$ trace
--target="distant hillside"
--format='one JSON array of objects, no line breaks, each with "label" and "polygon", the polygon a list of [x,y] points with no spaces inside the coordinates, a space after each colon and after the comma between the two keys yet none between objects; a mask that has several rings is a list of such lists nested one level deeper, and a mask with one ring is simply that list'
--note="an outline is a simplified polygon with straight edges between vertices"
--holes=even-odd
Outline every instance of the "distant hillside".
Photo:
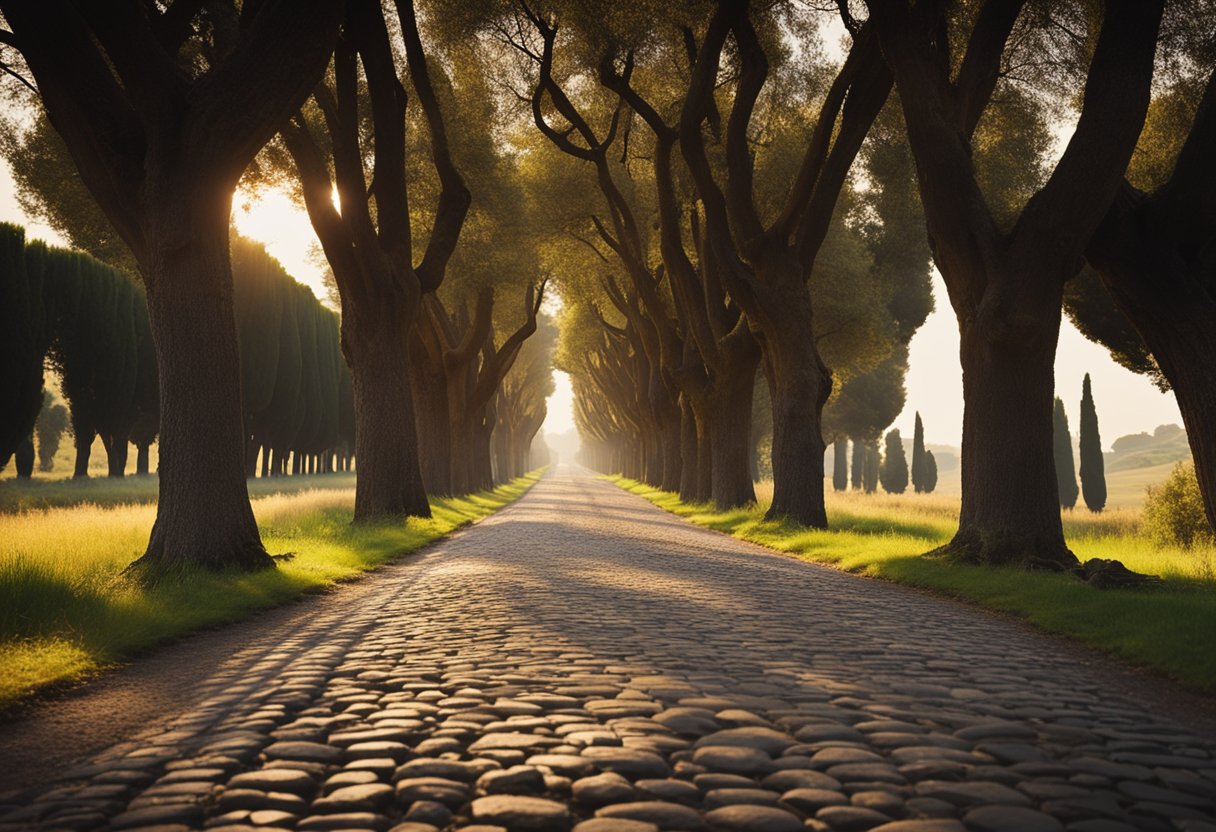
[{"label": "distant hillside", "polygon": [[1191,454],[1184,429],[1176,424],[1159,425],[1151,435],[1145,432],[1118,437],[1112,445],[1112,451],[1105,454],[1105,464],[1107,472],[1138,469],[1173,463],[1190,458]]}]

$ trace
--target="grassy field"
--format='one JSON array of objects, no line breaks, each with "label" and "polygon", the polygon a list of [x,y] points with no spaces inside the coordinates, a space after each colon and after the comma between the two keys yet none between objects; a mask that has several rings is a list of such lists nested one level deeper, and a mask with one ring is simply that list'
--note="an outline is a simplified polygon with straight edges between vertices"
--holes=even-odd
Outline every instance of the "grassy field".
[{"label": "grassy field", "polygon": [[[199,572],[149,589],[125,579],[121,571],[143,551],[156,512],[152,503],[115,505],[103,483],[30,484],[29,489],[58,488],[54,493],[66,500],[74,487],[91,502],[70,506],[21,510],[0,514],[0,709],[48,686],[77,680],[150,647],[198,629],[238,620],[258,609],[282,603],[367,571],[493,512],[521,496],[539,477],[539,471],[494,490],[461,498],[433,499],[433,519],[359,528],[350,525],[354,494],[352,477],[337,475],[267,481],[279,488],[304,489],[253,499],[253,507],[270,553],[295,553],[275,569],[252,574]],[[133,483],[118,483],[118,494],[127,494]],[[307,480],[331,480],[327,489]]]},{"label": "grassy field", "polygon": [[771,483],[758,485],[759,506],[724,512],[707,505],[684,505],[677,495],[618,477],[617,484],[690,521],[803,559],[874,577],[925,588],[1020,617],[1046,630],[1071,636],[1137,664],[1155,669],[1200,690],[1216,693],[1216,652],[1211,649],[1212,635],[1216,630],[1216,551],[1161,548],[1139,532],[1139,509],[1121,508],[1095,515],[1085,511],[1065,512],[1064,523],[1069,545],[1081,560],[1097,557],[1121,559],[1132,570],[1160,575],[1165,580],[1160,587],[1146,591],[1099,591],[1070,576],[952,565],[923,554],[948,541],[957,526],[958,498],[952,495],[892,495],[828,494],[829,531],[817,531],[790,524],[763,521],[764,510],[771,498]]},{"label": "grassy field", "polygon": [[[1108,490],[1107,501],[1107,508],[1138,508],[1143,504],[1146,486],[1159,484],[1167,478],[1176,463],[1171,462],[1163,464],[1139,468],[1105,472]],[[961,469],[957,465],[951,469],[940,473],[936,493],[957,496],[961,493]],[[1078,499],[1078,505],[1084,510],[1083,500]]]}]

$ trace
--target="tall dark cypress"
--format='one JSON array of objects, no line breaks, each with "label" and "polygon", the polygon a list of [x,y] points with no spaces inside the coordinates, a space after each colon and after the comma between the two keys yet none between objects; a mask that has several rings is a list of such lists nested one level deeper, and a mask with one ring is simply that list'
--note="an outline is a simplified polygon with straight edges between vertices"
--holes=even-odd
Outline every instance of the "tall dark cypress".
[{"label": "tall dark cypress", "polygon": [[147,314],[142,293],[138,292],[130,277],[88,256],[54,248],[47,252],[45,274],[48,298],[52,299],[55,312],[55,335],[51,348],[51,359],[60,374],[63,394],[70,408],[77,453],[75,476],[87,477],[90,449],[94,438],[100,434],[106,446],[109,476],[122,477],[125,471],[129,438],[138,414],[136,399],[139,353],[137,316]]},{"label": "tall dark cypress", "polygon": [[865,493],[870,494],[876,492],[879,482],[879,473],[881,463],[877,439],[865,441],[865,454],[863,472],[863,486]]},{"label": "tall dark cypress", "polygon": [[1090,377],[1087,373],[1084,378],[1079,433],[1079,446],[1081,490],[1087,507],[1094,513],[1104,510],[1107,497],[1107,490],[1097,413],[1092,394]]},{"label": "tall dark cypress", "polygon": [[911,480],[915,492],[922,493],[932,490],[925,487],[927,479],[926,464],[926,453],[923,424],[918,411],[915,416],[914,437],[911,470]]},{"label": "tall dark cypress", "polygon": [[837,491],[845,491],[848,487],[848,440],[844,437],[838,437],[833,444],[833,488]]},{"label": "tall dark cypress", "polygon": [[924,462],[924,493],[931,493],[935,490],[938,479],[938,470],[934,455],[931,450],[926,450]]},{"label": "tall dark cypress", "polygon": [[879,472],[880,481],[885,491],[895,494],[902,494],[908,486],[908,466],[900,434],[897,428],[887,432],[885,440],[884,456]]},{"label": "tall dark cypress", "polygon": [[43,367],[44,341],[43,308],[40,286],[31,285],[30,272],[35,271],[35,281],[40,278],[35,269],[27,269],[24,231],[17,226],[0,223],[0,467],[4,466],[19,447],[23,448],[32,430],[43,401]]},{"label": "tall dark cypress", "polygon": [[1054,459],[1058,492],[1061,506],[1070,510],[1075,506],[1079,491],[1076,477],[1071,436],[1063,402],[1056,396],[1054,408]]}]

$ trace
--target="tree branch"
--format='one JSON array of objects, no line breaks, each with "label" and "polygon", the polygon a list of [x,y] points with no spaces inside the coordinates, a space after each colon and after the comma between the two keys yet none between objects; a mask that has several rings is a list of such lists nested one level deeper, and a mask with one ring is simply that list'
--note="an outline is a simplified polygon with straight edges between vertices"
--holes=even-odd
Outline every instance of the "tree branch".
[{"label": "tree branch", "polygon": [[441,186],[434,222],[426,250],[416,272],[424,292],[434,291],[441,283],[448,263],[457,243],[471,200],[471,195],[453,161],[442,115],[421,43],[412,0],[395,0],[401,25],[411,79],[425,114],[431,139],[432,158]]}]

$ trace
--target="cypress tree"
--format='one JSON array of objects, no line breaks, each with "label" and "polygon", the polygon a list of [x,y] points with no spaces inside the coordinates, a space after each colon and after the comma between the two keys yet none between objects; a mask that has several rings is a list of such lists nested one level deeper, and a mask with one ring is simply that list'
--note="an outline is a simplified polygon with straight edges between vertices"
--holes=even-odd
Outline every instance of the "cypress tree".
[{"label": "cypress tree", "polygon": [[1071,437],[1067,418],[1062,400],[1056,396],[1054,407],[1054,458],[1057,484],[1061,507],[1071,510],[1075,506],[1079,491],[1076,478]]},{"label": "cypress tree", "polygon": [[272,398],[263,415],[264,444],[272,449],[272,463],[269,467],[270,475],[280,475],[286,473],[284,465],[285,458],[294,440],[298,425],[298,401],[301,385],[301,348],[296,305],[293,301],[294,294],[288,284],[280,284],[275,293],[281,306],[279,318],[279,359],[277,363]]},{"label": "cypress tree", "polygon": [[924,493],[931,493],[935,490],[938,479],[938,470],[934,455],[931,450],[926,450],[924,462]]},{"label": "cypress tree", "polygon": [[45,274],[48,294],[56,311],[51,358],[61,377],[63,394],[69,405],[77,451],[75,477],[87,477],[90,452],[94,437],[101,435],[107,451],[109,476],[120,477],[125,473],[129,436],[138,416],[136,397],[139,355],[137,315],[146,315],[146,308],[130,277],[85,255],[61,250],[48,250]]},{"label": "cypress tree", "polygon": [[283,291],[294,282],[276,259],[270,256],[260,244],[238,235],[233,237],[230,245],[234,284],[234,303],[242,378],[242,400],[246,441],[246,473],[251,476],[255,472],[258,448],[267,445],[267,412],[273,401],[282,341]]},{"label": "cypress tree", "polygon": [[44,320],[42,296],[39,270],[28,268],[24,231],[16,225],[0,224],[0,468],[24,444],[32,430],[43,401]]},{"label": "cypress tree", "polygon": [[302,419],[297,431],[293,448],[296,458],[294,472],[301,475],[307,471],[303,457],[315,450],[315,444],[322,421],[322,413],[317,336],[318,321],[315,298],[309,289],[297,284],[295,300],[300,328],[301,356],[301,389],[298,404]]},{"label": "cypress tree", "polygon": [[877,440],[868,440],[866,444],[863,474],[863,485],[865,493],[871,494],[876,491],[879,483],[880,459]]},{"label": "cypress tree", "polygon": [[853,447],[851,469],[851,485],[854,490],[860,490],[864,489],[865,469],[866,445],[865,441],[854,438],[853,443]]},{"label": "cypress tree", "polygon": [[833,488],[837,491],[845,491],[848,487],[848,438],[840,437],[834,441],[833,450],[834,455],[833,468]]},{"label": "cypress tree", "polygon": [[896,494],[902,494],[908,486],[908,469],[906,457],[898,429],[893,429],[887,433],[885,440],[885,449],[883,461],[879,471],[880,482],[886,492]]},{"label": "cypress tree", "polygon": [[911,479],[915,492],[920,493],[930,490],[925,487],[926,481],[926,453],[923,424],[918,411],[915,416],[913,451],[911,470]]},{"label": "cypress tree", "polygon": [[1093,512],[1101,512],[1105,506],[1107,495],[1103,458],[1096,409],[1092,394],[1090,375],[1086,374],[1083,381],[1079,435],[1080,475],[1082,493],[1087,507]]}]

